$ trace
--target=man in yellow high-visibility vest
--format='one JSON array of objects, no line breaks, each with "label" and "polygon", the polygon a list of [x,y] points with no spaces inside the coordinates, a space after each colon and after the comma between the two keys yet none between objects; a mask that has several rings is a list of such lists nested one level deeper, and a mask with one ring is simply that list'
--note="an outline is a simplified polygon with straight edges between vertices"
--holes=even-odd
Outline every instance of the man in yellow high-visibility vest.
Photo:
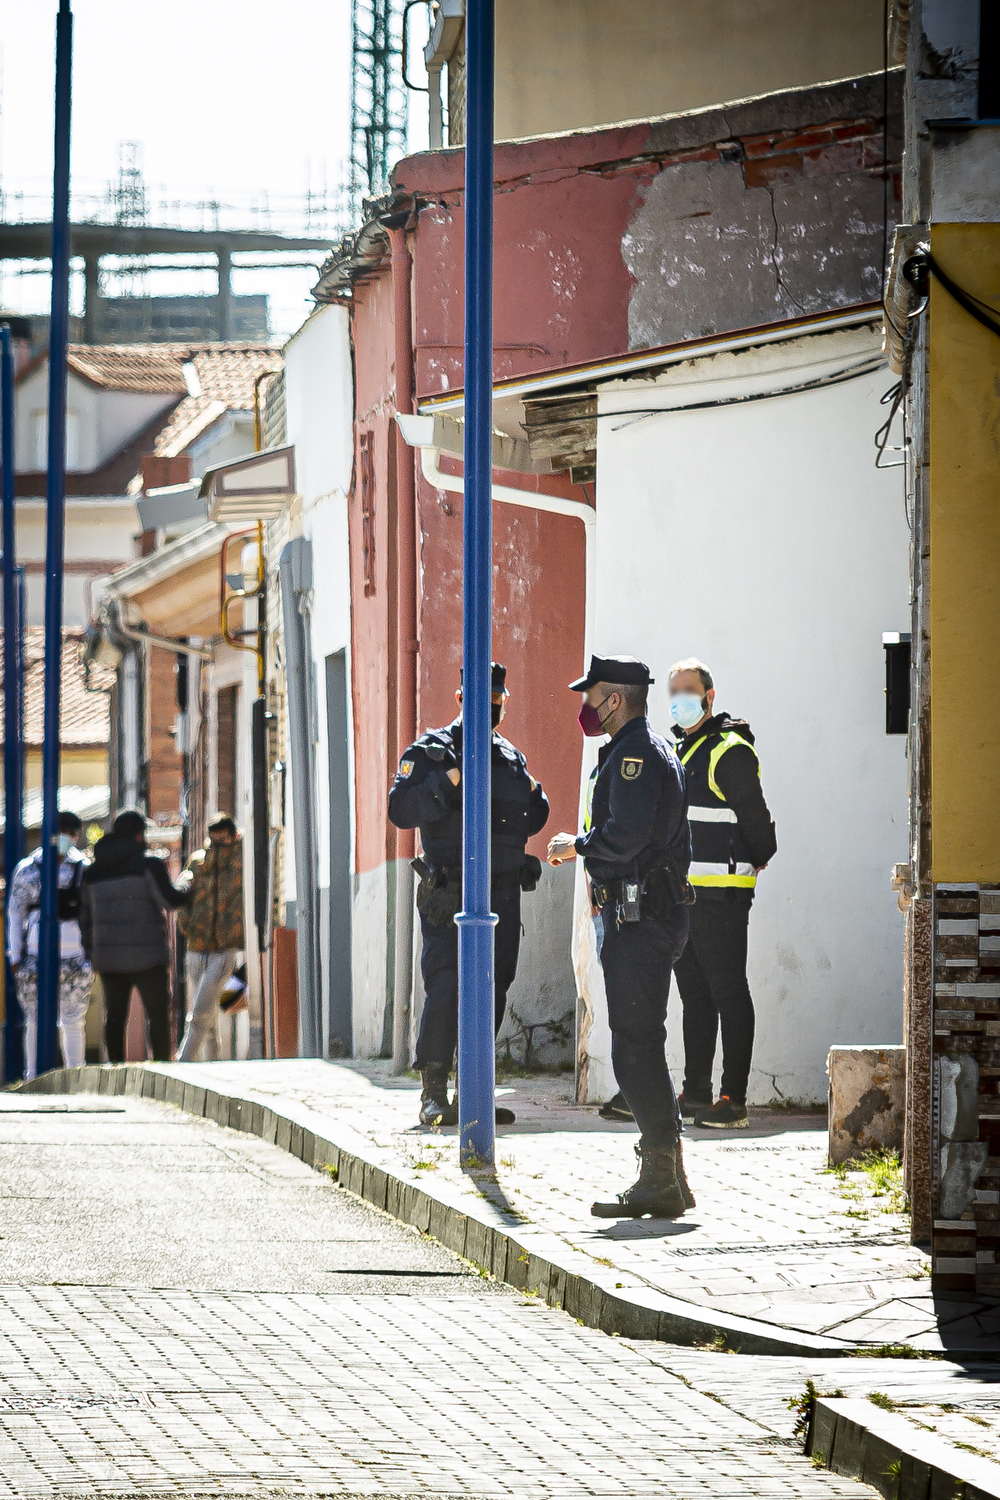
[{"label": "man in yellow high-visibility vest", "polygon": [[[692,658],[677,663],[670,671],[671,714],[678,739],[677,750],[687,775],[692,852],[689,878],[697,893],[687,944],[674,970],[682,1001],[685,1056],[684,1088],[678,1100],[683,1118],[711,1128],[743,1128],[749,1124],[746,1101],[754,1038],[754,1009],[747,979],[748,922],[758,874],[776,853],[775,827],[761,789],[759,761],[749,723],[714,711],[715,690],[712,674],[703,663]],[[720,1095],[713,1103],[713,1065],[721,1023],[723,1066]]]}]

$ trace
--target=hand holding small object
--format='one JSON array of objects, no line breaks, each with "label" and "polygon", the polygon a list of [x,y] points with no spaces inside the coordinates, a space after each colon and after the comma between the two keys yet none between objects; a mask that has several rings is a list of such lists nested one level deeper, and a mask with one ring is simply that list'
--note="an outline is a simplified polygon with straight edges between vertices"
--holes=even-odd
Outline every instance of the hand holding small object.
[{"label": "hand holding small object", "polygon": [[547,857],[549,864],[555,867],[576,858],[575,837],[572,833],[561,832],[553,836],[548,846]]}]

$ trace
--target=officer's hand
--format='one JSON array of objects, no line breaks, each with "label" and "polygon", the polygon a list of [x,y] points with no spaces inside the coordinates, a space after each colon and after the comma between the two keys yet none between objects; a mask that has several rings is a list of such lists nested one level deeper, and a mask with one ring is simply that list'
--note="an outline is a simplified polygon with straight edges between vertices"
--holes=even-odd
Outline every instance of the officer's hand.
[{"label": "officer's hand", "polygon": [[562,832],[553,836],[548,845],[547,857],[549,864],[555,867],[576,858],[575,835],[571,833]]},{"label": "officer's hand", "polygon": [[447,778],[451,781],[453,785],[458,786],[460,781],[460,772],[458,768],[452,767],[446,772]]}]

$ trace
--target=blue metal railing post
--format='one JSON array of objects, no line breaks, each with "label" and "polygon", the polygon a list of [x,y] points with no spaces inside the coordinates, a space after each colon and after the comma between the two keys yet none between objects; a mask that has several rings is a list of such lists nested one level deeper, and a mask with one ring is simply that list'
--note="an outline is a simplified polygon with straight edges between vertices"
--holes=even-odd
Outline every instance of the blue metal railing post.
[{"label": "blue metal railing post", "polygon": [[494,928],[498,917],[490,911],[491,650],[492,488],[492,393],[494,0],[468,0],[466,15],[465,304],[465,375],[463,669],[463,911],[455,918],[459,928],[459,1033],[458,1058],[460,1149],[464,1163],[494,1164]]},{"label": "blue metal railing post", "polygon": [[[14,412],[14,367],[11,328],[5,323],[0,328],[0,491],[0,545],[2,549],[3,691],[4,741],[4,803],[5,807],[4,852],[5,889],[9,893],[14,868],[23,855],[23,728],[21,704],[23,663],[18,571],[16,567]],[[16,992],[16,982],[5,956],[5,977],[3,1037],[0,1059],[3,1083],[12,1083],[23,1077],[23,1019]]]},{"label": "blue metal railing post", "polygon": [[44,702],[42,762],[43,812],[38,984],[37,1073],[58,1067],[60,1058],[57,1033],[60,971],[57,896],[58,868],[58,796],[60,773],[60,721],[65,489],[65,445],[70,237],[69,218],[72,22],[69,0],[60,0],[57,22],[52,236],[51,245],[51,303],[49,353],[47,504],[44,626]]}]

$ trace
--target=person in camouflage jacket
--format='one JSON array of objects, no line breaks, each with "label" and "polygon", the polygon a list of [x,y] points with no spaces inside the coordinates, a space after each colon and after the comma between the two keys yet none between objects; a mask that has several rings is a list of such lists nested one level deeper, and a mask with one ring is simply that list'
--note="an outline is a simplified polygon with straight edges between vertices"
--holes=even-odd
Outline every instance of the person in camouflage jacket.
[{"label": "person in camouflage jacket", "polygon": [[243,840],[234,819],[222,815],[209,824],[209,836],[203,848],[192,856],[186,872],[189,882],[189,903],[178,921],[187,943],[187,979],[188,1007],[184,1034],[177,1056],[178,1061],[215,1060],[218,1056],[218,1029],[219,1003],[225,986],[236,967],[245,944],[243,870]]}]

